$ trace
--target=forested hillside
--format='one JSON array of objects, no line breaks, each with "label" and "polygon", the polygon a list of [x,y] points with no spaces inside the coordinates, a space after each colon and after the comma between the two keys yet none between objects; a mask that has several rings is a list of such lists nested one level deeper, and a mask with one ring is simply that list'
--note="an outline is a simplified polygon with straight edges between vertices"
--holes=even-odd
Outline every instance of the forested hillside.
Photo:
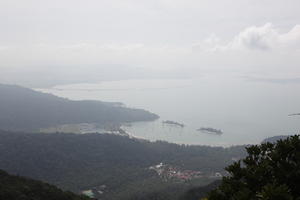
[{"label": "forested hillside", "polygon": [[118,103],[110,103],[98,101],[73,101],[63,98],[57,97],[53,95],[37,92],[33,90],[17,86],[0,84],[0,126],[2,130],[34,130],[51,126],[66,124],[87,123],[97,123],[101,124],[106,123],[118,123],[123,122],[144,121],[158,119],[157,115],[141,109],[135,109],[123,107]]},{"label": "forested hillside", "polygon": [[4,171],[0,169],[0,199],[3,200],[89,200],[90,198],[83,196],[78,196],[73,193],[69,192],[65,192],[61,190],[56,187],[49,184],[23,177],[10,175]]},{"label": "forested hillside", "polygon": [[[76,192],[89,189],[105,186],[104,192],[100,197],[104,199],[124,199],[147,194],[152,195],[163,192],[167,196],[174,198],[184,191],[196,186],[205,185],[219,178],[215,177],[216,172],[224,173],[223,168],[232,162],[233,159],[244,157],[245,153],[243,145],[229,148],[202,146],[189,146],[172,144],[165,142],[152,142],[134,139],[130,139],[129,137],[105,134],[59,134],[61,133],[47,134],[15,133],[4,131],[0,131],[0,168],[14,174],[18,174],[51,183],[64,189]],[[149,168],[158,164],[163,163],[180,171],[191,170],[202,172],[200,178],[191,179],[176,179],[165,176],[159,176],[157,172]]]}]

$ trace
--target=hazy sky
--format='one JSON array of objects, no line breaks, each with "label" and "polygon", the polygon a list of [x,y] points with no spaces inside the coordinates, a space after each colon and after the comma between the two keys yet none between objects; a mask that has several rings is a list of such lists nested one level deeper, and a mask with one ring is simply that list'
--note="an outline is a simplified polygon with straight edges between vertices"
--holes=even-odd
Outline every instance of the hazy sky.
[{"label": "hazy sky", "polygon": [[53,0],[49,1],[41,0],[0,0],[0,82],[25,84],[35,86],[46,83],[57,84],[65,82],[78,82],[134,78],[195,77],[216,73],[235,73],[239,75],[258,79],[283,80],[298,80],[300,76],[300,0],[150,0]]}]

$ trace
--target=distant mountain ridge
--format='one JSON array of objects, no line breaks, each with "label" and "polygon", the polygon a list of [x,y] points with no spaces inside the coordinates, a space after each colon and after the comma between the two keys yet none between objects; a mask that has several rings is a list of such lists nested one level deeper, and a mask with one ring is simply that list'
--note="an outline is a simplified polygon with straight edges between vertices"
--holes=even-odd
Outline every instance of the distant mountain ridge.
[{"label": "distant mountain ridge", "polygon": [[262,143],[268,143],[266,142],[275,143],[279,140],[282,140],[287,138],[288,137],[292,135],[278,135],[280,136],[275,136],[267,138],[262,141]]},{"label": "distant mountain ridge", "polygon": [[158,118],[158,115],[152,113],[141,109],[136,109],[123,107],[118,104],[99,101],[92,101],[88,100],[80,101],[75,101],[40,92],[35,91],[31,89],[13,85],[8,85],[0,84],[0,128],[7,130],[34,130],[47,127],[65,124],[86,123],[116,123],[154,120]]}]

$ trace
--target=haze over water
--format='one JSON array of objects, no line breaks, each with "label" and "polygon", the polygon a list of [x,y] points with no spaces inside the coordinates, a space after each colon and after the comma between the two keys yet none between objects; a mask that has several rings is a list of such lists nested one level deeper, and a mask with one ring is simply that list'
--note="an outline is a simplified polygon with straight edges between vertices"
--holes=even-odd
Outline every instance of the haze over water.
[{"label": "haze over water", "polygon": [[[132,126],[124,126],[127,132],[137,137],[148,139],[153,141],[160,140],[183,144],[193,144],[225,146],[240,144],[249,144],[258,143],[267,137],[299,133],[300,127],[300,116],[287,116],[290,114],[299,112],[300,93],[294,91],[300,91],[300,84],[287,82],[277,82],[268,80],[250,79],[233,75],[227,76],[223,76],[213,75],[195,79],[154,79],[110,81],[101,82],[93,84],[82,84],[62,85],[47,89],[38,89],[38,90],[75,100],[80,100],[89,99],[114,102],[123,102],[127,107],[143,108],[159,115],[160,119],[153,122],[144,122],[132,123]],[[222,135],[213,135],[200,132],[195,130],[202,127],[208,127],[220,129],[224,132]],[[170,120],[186,124],[184,128],[163,124],[162,120]]]}]

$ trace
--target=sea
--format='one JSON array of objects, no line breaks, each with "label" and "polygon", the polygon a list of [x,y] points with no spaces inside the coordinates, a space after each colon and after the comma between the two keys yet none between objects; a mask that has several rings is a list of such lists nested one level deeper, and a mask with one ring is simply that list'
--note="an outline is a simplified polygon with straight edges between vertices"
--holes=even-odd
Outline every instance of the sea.
[{"label": "sea", "polygon": [[[137,122],[129,124],[125,124],[121,127],[133,137],[141,138],[153,141],[161,140],[173,143],[195,145],[226,146],[249,144],[259,144],[264,138],[281,135],[299,134],[300,128],[300,115],[289,115],[300,112],[300,83],[270,80],[266,79],[252,79],[240,76],[224,76],[216,75],[196,78],[184,79],[135,79],[112,81],[101,81],[94,83],[83,83],[63,85],[59,85],[49,88],[37,88],[36,90],[52,94],[74,100],[98,100],[110,102],[123,102],[127,107],[134,108],[141,108],[157,114],[161,117],[158,120],[150,122]],[[198,131],[197,129],[204,127],[221,130],[224,134],[216,134]],[[163,123],[166,119],[184,124],[184,127]]]}]

